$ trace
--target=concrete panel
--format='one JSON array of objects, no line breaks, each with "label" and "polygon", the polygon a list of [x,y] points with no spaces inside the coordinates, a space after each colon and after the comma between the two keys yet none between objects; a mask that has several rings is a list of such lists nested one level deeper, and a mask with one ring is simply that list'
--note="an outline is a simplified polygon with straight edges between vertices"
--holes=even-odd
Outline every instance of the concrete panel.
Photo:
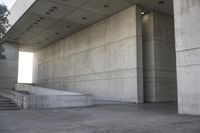
[{"label": "concrete panel", "polygon": [[109,63],[110,62],[109,57],[109,47],[107,45],[100,47],[96,48],[91,51],[91,61],[93,72],[98,72],[109,71],[110,68],[108,67],[110,66]]},{"label": "concrete panel", "polygon": [[131,58],[135,56],[136,54],[137,56],[137,37],[135,36],[133,37],[131,37],[126,39],[119,42],[120,56],[120,67],[121,69],[125,69],[136,68],[137,64],[137,59],[136,59]]},{"label": "concrete panel", "polygon": [[177,59],[177,65],[178,67],[183,66],[192,65],[190,64],[196,65],[200,64],[200,57],[199,59],[200,55],[200,50],[198,47],[197,49],[182,51],[184,52],[180,51],[181,52],[177,51],[176,53]]},{"label": "concrete panel", "polygon": [[0,69],[1,71],[0,78],[5,78],[3,77],[10,78],[16,78],[16,77],[18,70],[18,64],[17,60],[0,60]]},{"label": "concrete panel", "polygon": [[[119,13],[112,16],[113,17],[108,18],[108,30],[109,42],[112,42],[124,39],[125,38],[136,35],[136,31],[137,31],[136,25],[137,23],[135,19],[136,19],[136,10],[134,6],[131,7]],[[130,27],[132,27],[132,30],[130,30]],[[121,21],[122,20],[124,21]]]},{"label": "concrete panel", "polygon": [[82,9],[78,9],[76,10],[70,14],[68,15],[63,19],[68,20],[70,21],[78,24],[89,25],[95,22],[97,22],[105,17],[105,15],[97,14],[93,12],[91,12],[87,10]]},{"label": "concrete panel", "polygon": [[158,13],[153,11],[149,13],[148,13],[143,16],[143,41],[144,47],[143,45],[144,59],[143,57],[144,65],[144,88],[145,92],[144,93],[146,102],[172,102],[176,101],[177,88],[176,85],[176,62],[175,51],[174,30],[173,17],[168,16],[164,14]]},{"label": "concrete panel", "polygon": [[4,50],[3,54],[5,55],[5,59],[3,60],[0,59],[0,88],[8,89],[12,89],[14,88],[14,84],[17,83],[18,73],[18,55],[19,49],[17,44],[12,44],[6,43],[1,46],[5,49]]},{"label": "concrete panel", "polygon": [[55,47],[55,59],[62,58],[64,53],[64,41],[62,40],[58,42],[56,42]]},{"label": "concrete panel", "polygon": [[199,113],[199,107],[200,96],[199,98],[200,93],[199,88],[199,73],[200,73],[199,69],[199,65],[191,65],[193,66],[178,67],[177,70],[178,88],[178,108],[179,113],[188,114],[194,114],[198,115]]},{"label": "concrete panel", "polygon": [[98,47],[104,45],[108,43],[108,37],[107,24],[107,20],[104,20],[92,26],[91,27],[91,43],[90,47],[93,48]]},{"label": "concrete panel", "polygon": [[85,29],[77,33],[76,32],[76,37],[75,52],[77,53],[87,50],[90,48],[90,28],[86,28],[88,29]]},{"label": "concrete panel", "polygon": [[184,0],[182,1],[174,1],[175,23],[176,45],[177,66],[178,98],[178,105],[179,113],[186,114],[194,114],[199,115],[200,113],[200,104],[199,99],[200,95],[199,86],[199,77],[200,73],[199,64],[199,56],[198,56],[200,49],[199,51],[200,44],[199,46],[200,32],[200,24],[199,26],[200,21],[198,15],[199,17],[200,7],[200,2],[199,0],[195,0],[187,1],[189,0]]},{"label": "concrete panel", "polygon": [[65,76],[63,74],[64,67],[63,69],[63,58],[55,60],[54,64],[55,62],[54,66],[55,64],[54,73],[54,78],[57,78]]},{"label": "concrete panel", "polygon": [[165,15],[155,12],[153,13],[154,17],[153,23],[154,25],[154,39],[156,40],[163,41],[167,42],[172,43],[174,44],[175,40],[174,29],[174,21],[172,16]]},{"label": "concrete panel", "polygon": [[75,68],[75,73],[76,75],[83,74],[87,74],[91,72],[92,72],[92,68],[90,64],[91,60],[91,53],[90,51],[87,51],[80,53],[76,55],[75,56],[75,65],[76,63]]},{"label": "concrete panel", "polygon": [[155,69],[156,69],[160,70],[175,71],[176,63],[175,57],[176,59],[175,52],[175,47],[174,43],[168,43],[161,41],[156,41],[155,39],[154,43],[155,49],[154,53],[155,51]]},{"label": "concrete panel", "polygon": [[64,57],[63,60],[63,75],[66,76],[64,75],[70,76],[75,75],[75,56],[66,56],[68,57]]},{"label": "concrete panel", "polygon": [[133,101],[138,101],[138,96],[137,98],[138,93],[137,95],[138,91],[137,81],[136,79],[138,78],[126,78],[122,79],[122,86],[123,90],[122,88],[120,96],[122,98],[119,100],[124,101],[128,101],[126,102]]},{"label": "concrete panel", "polygon": [[68,56],[74,54],[75,52],[75,35],[72,35],[64,39],[64,56]]},{"label": "concrete panel", "polygon": [[[119,11],[128,7],[131,6],[131,3],[126,1],[116,0],[90,0],[80,8],[84,9],[100,14],[102,14],[108,16]],[[104,5],[108,5],[110,7],[105,8],[107,7],[104,7]]]}]

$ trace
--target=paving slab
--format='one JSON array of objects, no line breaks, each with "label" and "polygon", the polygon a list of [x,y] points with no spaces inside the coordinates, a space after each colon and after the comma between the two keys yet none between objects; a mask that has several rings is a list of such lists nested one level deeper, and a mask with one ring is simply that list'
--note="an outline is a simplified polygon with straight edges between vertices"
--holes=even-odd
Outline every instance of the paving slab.
[{"label": "paving slab", "polygon": [[56,109],[30,110],[8,111],[0,111],[0,133],[200,133],[200,116],[178,115],[177,113],[176,104],[143,104],[139,105],[133,104],[124,104],[122,105],[101,105],[90,107],[74,108]]}]

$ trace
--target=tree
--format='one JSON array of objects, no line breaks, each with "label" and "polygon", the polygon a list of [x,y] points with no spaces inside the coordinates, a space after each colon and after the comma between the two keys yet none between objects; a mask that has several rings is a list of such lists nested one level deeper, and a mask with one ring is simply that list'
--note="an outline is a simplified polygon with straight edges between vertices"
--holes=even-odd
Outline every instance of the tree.
[{"label": "tree", "polygon": [[5,59],[5,56],[3,55],[4,49],[2,45],[4,44],[4,43],[3,39],[2,39],[6,32],[6,29],[10,26],[7,18],[9,14],[9,12],[6,6],[2,4],[0,4],[0,60],[3,59]]}]

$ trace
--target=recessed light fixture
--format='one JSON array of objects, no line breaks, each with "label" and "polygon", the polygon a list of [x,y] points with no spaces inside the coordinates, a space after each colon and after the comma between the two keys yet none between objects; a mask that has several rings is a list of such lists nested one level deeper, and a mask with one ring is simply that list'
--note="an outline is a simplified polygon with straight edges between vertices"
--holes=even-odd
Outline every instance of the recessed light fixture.
[{"label": "recessed light fixture", "polygon": [[60,34],[58,33],[57,31],[56,35]]},{"label": "recessed light fixture", "polygon": [[44,17],[40,17],[41,20],[45,18]]},{"label": "recessed light fixture", "polygon": [[162,0],[161,0],[157,3],[160,5],[163,5],[165,2]]},{"label": "recessed light fixture", "polygon": [[104,4],[104,8],[108,8],[110,6],[106,4],[105,6]]},{"label": "recessed light fixture", "polygon": [[34,22],[34,24],[39,24],[36,22]]},{"label": "recessed light fixture", "polygon": [[46,12],[47,16],[48,15],[52,14],[50,12]]},{"label": "recessed light fixture", "polygon": [[69,29],[72,27],[69,25],[66,27]]},{"label": "recessed light fixture", "polygon": [[46,38],[46,40],[49,40],[49,38]]},{"label": "recessed light fixture", "polygon": [[59,9],[57,7],[53,6],[52,9]]},{"label": "recessed light fixture", "polygon": [[141,12],[142,15],[144,15],[144,12]]},{"label": "recessed light fixture", "polygon": [[49,9],[50,12],[54,12],[54,10],[53,9]]},{"label": "recessed light fixture", "polygon": [[86,20],[88,18],[86,17],[82,17],[83,20]]}]

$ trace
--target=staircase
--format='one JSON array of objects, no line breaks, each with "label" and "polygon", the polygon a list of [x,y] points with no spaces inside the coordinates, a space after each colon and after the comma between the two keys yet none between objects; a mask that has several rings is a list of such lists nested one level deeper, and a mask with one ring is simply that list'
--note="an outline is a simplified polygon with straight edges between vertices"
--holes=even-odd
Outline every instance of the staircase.
[{"label": "staircase", "polygon": [[19,110],[20,108],[8,98],[0,96],[0,111],[3,110]]}]

